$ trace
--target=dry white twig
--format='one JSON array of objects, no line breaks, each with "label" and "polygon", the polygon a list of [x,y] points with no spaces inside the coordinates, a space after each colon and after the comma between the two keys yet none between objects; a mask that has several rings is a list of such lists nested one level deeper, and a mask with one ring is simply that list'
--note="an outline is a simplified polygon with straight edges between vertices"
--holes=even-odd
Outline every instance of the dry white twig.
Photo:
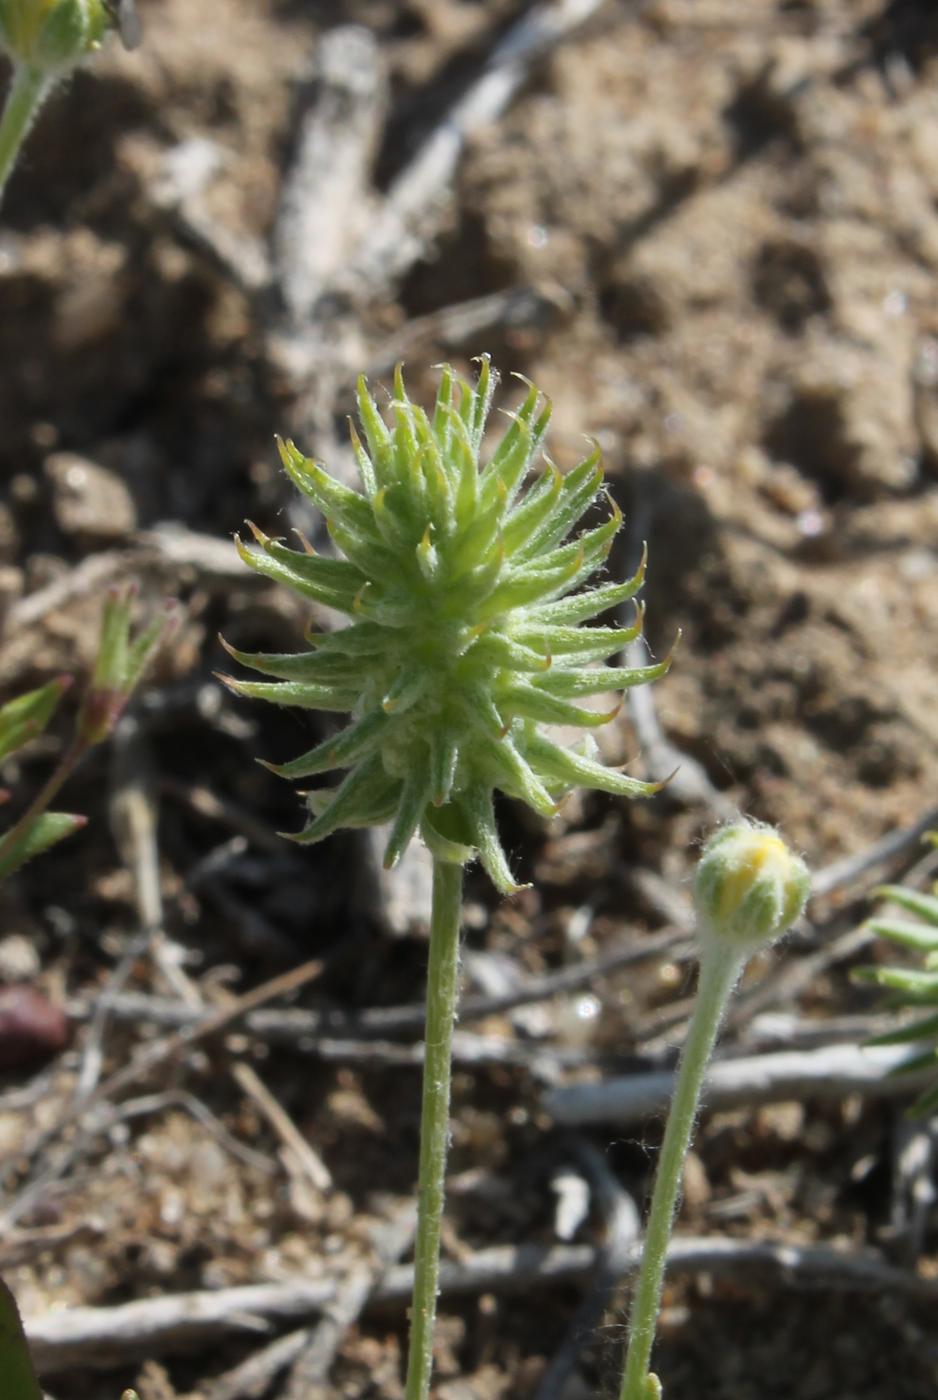
[{"label": "dry white twig", "polygon": [[180,142],[166,151],[155,179],[150,182],[149,191],[155,207],[172,226],[183,241],[200,252],[249,299],[266,288],[270,281],[271,271],[264,247],[256,240],[220,223],[208,210],[204,197],[208,188],[226,162],[225,154],[217,144],[204,138],[195,137]]},{"label": "dry white twig", "polygon": [[316,302],[339,278],[370,211],[366,195],[371,163],[385,115],[387,82],[376,36],[362,26],[346,25],[327,31],[317,43],[311,85],[311,101],[300,123],[291,164],[286,173],[273,236],[274,270],[288,322],[297,330],[307,325]]},{"label": "dry white twig", "polygon": [[[854,1045],[833,1045],[814,1050],[787,1052],[713,1062],[707,1074],[703,1092],[705,1109],[714,1110],[812,1097],[838,1098],[853,1092],[872,1097],[904,1096],[930,1079],[930,1070],[893,1077],[894,1071],[911,1058],[907,1047],[861,1047]],[[626,1124],[660,1112],[669,1104],[675,1077],[673,1072],[657,1071],[599,1082],[569,1085],[549,1091],[544,1098],[544,1106],[557,1123],[572,1126],[606,1123]]]},{"label": "dry white twig", "polygon": [[382,295],[421,257],[439,229],[444,212],[452,201],[454,174],[467,143],[476,132],[502,115],[528,76],[534,64],[600,8],[603,0],[559,0],[537,6],[519,19],[493,51],[480,76],[458,100],[392,184],[385,205],[354,259],[354,271],[371,295]]},{"label": "dry white twig", "polygon": [[[277,976],[237,998],[230,1004],[207,1013],[195,1024],[174,1032],[160,1040],[141,1044],[128,1062],[113,1071],[81,1102],[73,1101],[51,1128],[43,1127],[22,1146],[17,1165],[26,1170],[15,1196],[7,1203],[0,1219],[8,1227],[47,1186],[62,1176],[76,1157],[100,1130],[115,1101],[130,1087],[144,1082],[159,1068],[184,1055],[200,1040],[224,1031],[252,1010],[280,996],[289,994],[321,974],[323,964],[316,960]],[[57,1158],[49,1161],[49,1149],[74,1124],[78,1128]]]},{"label": "dry white twig", "polygon": [[336,1355],[348,1330],[358,1319],[379,1282],[387,1278],[389,1272],[412,1242],[416,1228],[416,1209],[412,1203],[408,1203],[380,1232],[376,1244],[378,1260],[355,1267],[338,1289],[334,1300],[315,1328],[311,1329],[305,1347],[293,1365],[282,1394],[282,1400],[327,1400],[324,1385]]},{"label": "dry white twig", "polygon": [[12,604],[5,616],[4,625],[8,633],[32,629],[47,615],[63,605],[99,592],[133,567],[127,554],[116,551],[106,551],[90,555],[74,568],[39,589],[27,594]]},{"label": "dry white twig", "polygon": [[311,1329],[302,1327],[280,1337],[252,1354],[243,1362],[210,1382],[201,1384],[200,1393],[204,1400],[255,1400],[266,1393],[274,1379],[301,1354],[308,1341]]},{"label": "dry white twig", "polygon": [[812,879],[812,897],[826,895],[847,885],[868,874],[872,868],[893,862],[915,846],[926,832],[938,826],[938,807],[933,807],[910,826],[891,832],[859,853],[839,859],[813,874]]},{"label": "dry white twig", "polygon": [[203,578],[234,579],[246,587],[252,586],[253,576],[245,568],[231,542],[171,524],[163,524],[133,537],[133,547],[125,551],[105,551],[91,555],[66,573],[12,603],[3,622],[7,634],[31,630],[45,617],[60,608],[101,592],[105,587],[129,575],[138,575],[149,568],[168,568],[175,576],[180,568],[192,568]]},{"label": "dry white twig", "polygon": [[562,287],[546,287],[516,286],[445,306],[419,317],[412,317],[397,331],[369,352],[368,377],[384,376],[397,364],[428,343],[445,347],[484,343],[486,337],[495,332],[521,329],[545,329],[571,310],[572,297]]},{"label": "dry white twig", "polygon": [[[666,736],[658,718],[656,700],[651,686],[635,687],[627,693],[629,712],[640,746],[646,771],[658,779],[670,776],[665,790],[670,798],[691,806],[698,805],[705,807],[720,821],[729,821],[740,816],[737,804],[716,788],[702,764],[696,758],[675,746]],[[645,666],[653,659],[643,637],[626,648],[622,664],[631,667]]]},{"label": "dry white twig", "polygon": [[[314,1280],[302,1275],[275,1283],[150,1298],[111,1307],[56,1310],[25,1319],[26,1331],[39,1372],[49,1376],[76,1367],[103,1369],[142,1355],[155,1356],[188,1349],[226,1336],[250,1334],[315,1316],[335,1300],[340,1282],[327,1276]],[[779,1284],[809,1288],[888,1292],[895,1296],[938,1302],[938,1282],[888,1265],[876,1251],[846,1252],[824,1245],[807,1246],[729,1239],[684,1238],[673,1241],[668,1257],[669,1268],[676,1272],[744,1276],[763,1275]],[[450,1297],[525,1290],[591,1275],[601,1254],[592,1246],[535,1246],[501,1247],[483,1251],[460,1263],[444,1262],[441,1272],[441,1293]],[[410,1265],[393,1267],[372,1295],[374,1303],[405,1303],[410,1297],[413,1270]],[[627,1275],[637,1267],[639,1251],[636,1245],[623,1272]]]},{"label": "dry white twig", "polygon": [[191,530],[174,522],[164,522],[150,530],[141,532],[134,538],[147,552],[146,557],[165,564],[173,569],[188,568],[195,570],[200,577],[215,576],[223,580],[233,579],[245,583],[245,568],[231,540]]}]

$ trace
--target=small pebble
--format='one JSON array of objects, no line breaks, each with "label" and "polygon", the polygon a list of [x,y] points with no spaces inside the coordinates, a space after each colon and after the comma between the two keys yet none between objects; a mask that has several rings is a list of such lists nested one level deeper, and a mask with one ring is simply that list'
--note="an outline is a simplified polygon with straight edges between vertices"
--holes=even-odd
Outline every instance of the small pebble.
[{"label": "small pebble", "polygon": [[137,518],[134,501],[126,485],[117,474],[85,458],[69,452],[54,452],[45,459],[44,470],[53,492],[52,507],[56,522],[64,534],[101,542],[120,539],[136,528]]},{"label": "small pebble", "polygon": [[68,1021],[63,1010],[34,988],[21,986],[0,988],[0,1071],[30,1065],[59,1053],[67,1044],[69,1037]]},{"label": "small pebble", "polygon": [[22,934],[12,934],[0,940],[0,982],[9,983],[21,983],[33,981],[40,971],[40,959],[33,943]]}]

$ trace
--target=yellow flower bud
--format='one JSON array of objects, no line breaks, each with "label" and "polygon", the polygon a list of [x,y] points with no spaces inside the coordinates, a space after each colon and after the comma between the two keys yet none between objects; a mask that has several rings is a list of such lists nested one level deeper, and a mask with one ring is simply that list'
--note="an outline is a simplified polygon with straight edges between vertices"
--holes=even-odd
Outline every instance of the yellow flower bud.
[{"label": "yellow flower bud", "polygon": [[707,842],[698,866],[695,883],[695,900],[702,939],[722,941],[745,955],[780,937],[802,913],[809,894],[810,877],[805,863],[791,851],[773,828],[759,823],[741,821],[725,826]]}]

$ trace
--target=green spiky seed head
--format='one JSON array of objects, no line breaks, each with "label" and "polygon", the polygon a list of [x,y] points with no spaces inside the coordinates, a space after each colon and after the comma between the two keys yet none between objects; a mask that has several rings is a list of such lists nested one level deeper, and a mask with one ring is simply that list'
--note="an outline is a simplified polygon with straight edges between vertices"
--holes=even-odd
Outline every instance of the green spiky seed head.
[{"label": "green spiky seed head", "polygon": [[111,23],[110,9],[104,0],[0,0],[0,45],[14,62],[53,75],[70,69],[99,45]]},{"label": "green spiky seed head", "polygon": [[[393,865],[418,831],[436,857],[464,863],[477,854],[500,891],[516,889],[496,828],[492,799],[496,789],[551,817],[568,789],[580,785],[627,797],[645,796],[659,789],[601,765],[589,732],[616,716],[620,700],[598,710],[577,702],[654,680],[668,671],[669,661],[636,669],[600,665],[641,633],[641,609],[627,627],[580,627],[582,622],[635,597],[643,581],[644,562],[632,579],[584,587],[605,562],[622,517],[614,505],[603,524],[575,533],[582,516],[604,493],[598,448],[564,475],[542,455],[551,409],[532,385],[500,438],[485,454],[482,443],[496,380],[485,357],[473,385],[444,367],[435,404],[429,414],[409,400],[400,370],[384,416],[361,379],[357,394],[363,438],[351,430],[363,490],[348,489],[289,443],[280,445],[285,471],[323,514],[340,559],[292,549],[252,527],[254,547],[236,542],[247,565],[312,600],[348,614],[350,626],[310,638],[311,650],[295,655],[230,653],[240,662],[277,679],[272,683],[227,681],[236,692],[274,702],[352,715],[347,728],[276,771],[293,780],[348,768],[343,782],[309,797],[311,820],[295,839],[314,843],[340,828],[392,822],[385,863]],[[567,748],[547,731],[555,725],[580,727],[584,741]]]},{"label": "green spiky seed head", "polygon": [[761,823],[738,821],[723,827],[707,842],[696,871],[695,900],[701,935],[707,940],[721,942],[739,952],[750,953],[778,938],[800,917],[809,895],[810,877],[804,861],[794,855],[774,829]]}]

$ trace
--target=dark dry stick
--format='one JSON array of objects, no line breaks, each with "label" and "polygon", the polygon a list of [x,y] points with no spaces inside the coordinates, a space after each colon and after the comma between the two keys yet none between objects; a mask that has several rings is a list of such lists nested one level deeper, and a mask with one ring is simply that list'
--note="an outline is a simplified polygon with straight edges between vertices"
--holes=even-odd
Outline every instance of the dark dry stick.
[{"label": "dark dry stick", "polygon": [[591,1183],[602,1213],[605,1236],[602,1246],[597,1252],[596,1265],[587,1293],[539,1385],[535,1400],[561,1400],[582,1352],[595,1338],[606,1310],[621,1280],[629,1272],[633,1251],[640,1234],[641,1223],[635,1203],[617,1180],[604,1156],[585,1137],[573,1140],[573,1149]]},{"label": "dark dry stick", "polygon": [[897,1255],[905,1265],[913,1268],[921,1253],[930,1215],[937,1196],[934,1168],[938,1154],[938,1115],[923,1122],[902,1117],[894,1127],[892,1150],[893,1177],[891,1194],[890,1227]]},{"label": "dark dry stick", "polygon": [[[606,954],[524,980],[520,985],[503,994],[466,996],[460,1007],[460,1023],[508,1013],[520,1007],[541,1002],[597,984],[614,971],[665,955],[678,956],[687,939],[682,931],[664,930],[640,939],[631,940]],[[267,1044],[295,1045],[320,1039],[337,1041],[348,1038],[359,1042],[386,1037],[419,1034],[423,1026],[424,1007],[415,1005],[368,1009],[356,1015],[300,1009],[267,1009],[246,1015],[244,1028]],[[115,997],[111,1011],[116,1018],[131,1022],[142,1021],[182,1028],[198,1023],[198,1014],[183,1003],[132,993]],[[91,1008],[78,998],[69,1003],[69,1013],[79,1019],[89,1015]]]}]

